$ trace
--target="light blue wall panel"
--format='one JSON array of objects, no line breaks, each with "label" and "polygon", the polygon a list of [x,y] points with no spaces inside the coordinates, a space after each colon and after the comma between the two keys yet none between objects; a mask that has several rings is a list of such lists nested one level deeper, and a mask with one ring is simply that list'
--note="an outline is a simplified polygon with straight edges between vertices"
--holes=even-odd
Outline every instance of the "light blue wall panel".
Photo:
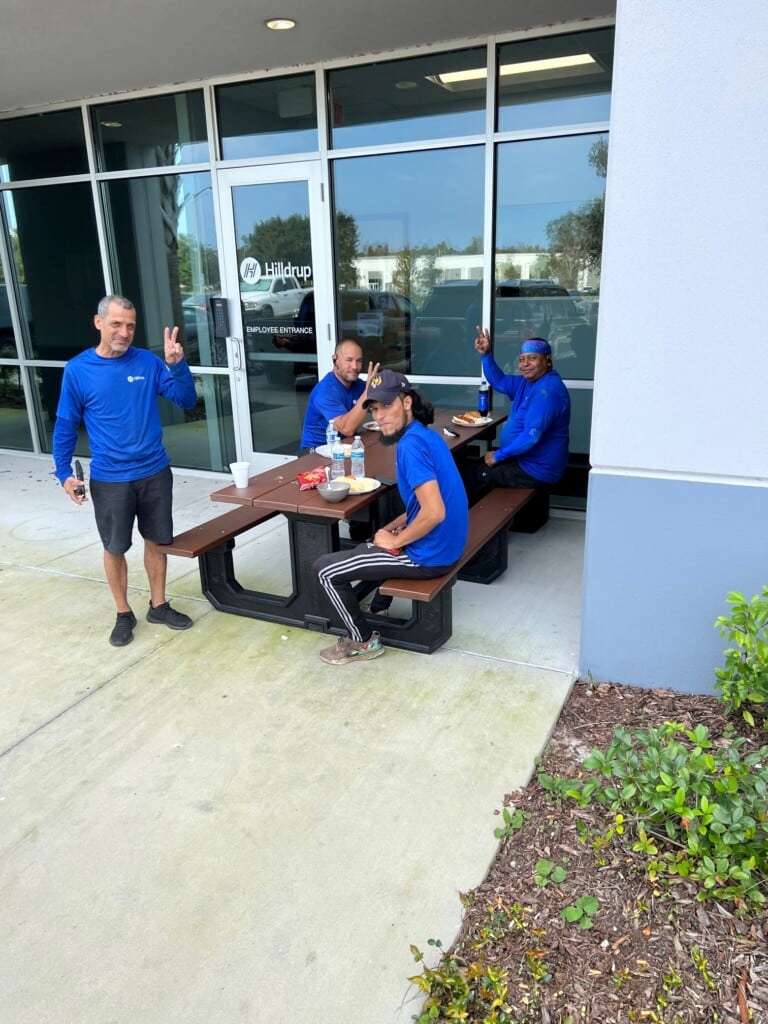
[{"label": "light blue wall panel", "polygon": [[580,671],[583,678],[590,674],[597,680],[702,693],[714,692],[714,669],[720,666],[726,643],[712,626],[718,615],[727,613],[726,596],[733,589],[751,596],[768,583],[768,488],[601,474],[592,471],[587,522]]}]

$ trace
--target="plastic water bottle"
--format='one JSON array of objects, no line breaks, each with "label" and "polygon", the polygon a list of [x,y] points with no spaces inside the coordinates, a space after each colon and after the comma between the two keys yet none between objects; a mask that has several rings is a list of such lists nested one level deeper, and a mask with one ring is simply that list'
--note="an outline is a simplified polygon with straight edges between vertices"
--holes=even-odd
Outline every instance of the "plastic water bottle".
[{"label": "plastic water bottle", "polygon": [[333,420],[329,420],[326,432],[326,444],[329,451],[332,451],[334,442],[338,435],[335,425]]},{"label": "plastic water bottle", "polygon": [[337,432],[332,445],[331,454],[331,480],[345,476],[345,461],[344,448]]},{"label": "plastic water bottle", "polygon": [[477,404],[478,413],[483,416],[488,416],[489,412],[489,384],[482,378],[478,393],[478,406]]},{"label": "plastic water bottle", "polygon": [[351,475],[356,478],[363,478],[365,475],[365,450],[360,435],[355,435],[350,454],[351,468]]}]

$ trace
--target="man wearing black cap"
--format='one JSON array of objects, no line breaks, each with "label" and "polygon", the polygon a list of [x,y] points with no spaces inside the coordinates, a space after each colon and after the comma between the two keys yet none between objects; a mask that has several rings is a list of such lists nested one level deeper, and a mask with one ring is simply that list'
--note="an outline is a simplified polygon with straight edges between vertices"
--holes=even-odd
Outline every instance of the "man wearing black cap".
[{"label": "man wearing black cap", "polygon": [[428,428],[434,417],[434,411],[402,374],[385,368],[369,379],[365,408],[369,409],[381,432],[381,444],[396,445],[396,480],[406,512],[378,530],[372,541],[351,549],[322,556],[313,566],[320,583],[349,633],[332,647],[320,651],[321,660],[334,665],[370,660],[384,653],[379,634],[371,630],[351,585],[358,581],[377,581],[393,577],[420,579],[436,577],[449,571],[462,555],[466,542],[468,527],[468,508],[465,490],[452,456],[442,437]]}]

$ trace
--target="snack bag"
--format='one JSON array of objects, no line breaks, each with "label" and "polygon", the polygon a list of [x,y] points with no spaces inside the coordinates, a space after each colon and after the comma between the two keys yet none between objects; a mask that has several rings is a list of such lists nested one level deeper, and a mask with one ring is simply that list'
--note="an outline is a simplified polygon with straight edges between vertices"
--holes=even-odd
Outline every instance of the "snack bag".
[{"label": "snack bag", "polygon": [[298,473],[297,478],[299,482],[301,491],[316,488],[318,484],[326,481],[326,474],[324,466],[315,469]]}]

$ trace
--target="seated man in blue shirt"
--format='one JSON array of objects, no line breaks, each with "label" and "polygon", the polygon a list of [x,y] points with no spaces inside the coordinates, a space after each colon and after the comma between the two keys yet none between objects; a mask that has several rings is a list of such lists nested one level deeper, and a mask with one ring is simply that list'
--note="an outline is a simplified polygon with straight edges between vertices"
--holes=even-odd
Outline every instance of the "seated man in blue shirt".
[{"label": "seated man in blue shirt", "polygon": [[513,402],[509,417],[503,427],[498,448],[487,452],[480,463],[470,465],[466,482],[471,505],[494,487],[538,488],[556,483],[562,476],[567,466],[569,445],[570,397],[561,377],[553,368],[550,345],[545,339],[533,338],[523,342],[518,360],[519,375],[505,375],[492,357],[489,331],[478,328],[474,347],[483,357],[483,376],[495,390],[508,396]]},{"label": "seated man in blue shirt", "polygon": [[461,556],[465,548],[468,530],[468,506],[465,490],[451,453],[442,437],[428,428],[434,417],[434,410],[399,372],[385,369],[369,377],[366,403],[381,431],[381,444],[396,445],[396,466],[397,484],[405,509],[404,513],[377,531],[371,542],[323,556],[313,563],[319,582],[349,633],[335,645],[319,652],[321,659],[331,665],[370,660],[384,653],[379,634],[370,628],[352,587],[355,581],[378,581],[392,577],[415,579],[433,578],[449,571]]},{"label": "seated man in blue shirt", "polygon": [[[362,368],[363,355],[361,346],[354,340],[342,340],[337,344],[333,357],[333,368],[313,388],[309,399],[302,432],[300,454],[306,453],[326,443],[326,433],[329,421],[333,421],[340,436],[351,436],[358,432],[367,415],[364,406],[367,386],[359,379]],[[368,381],[379,368],[378,364],[368,363]]]}]

